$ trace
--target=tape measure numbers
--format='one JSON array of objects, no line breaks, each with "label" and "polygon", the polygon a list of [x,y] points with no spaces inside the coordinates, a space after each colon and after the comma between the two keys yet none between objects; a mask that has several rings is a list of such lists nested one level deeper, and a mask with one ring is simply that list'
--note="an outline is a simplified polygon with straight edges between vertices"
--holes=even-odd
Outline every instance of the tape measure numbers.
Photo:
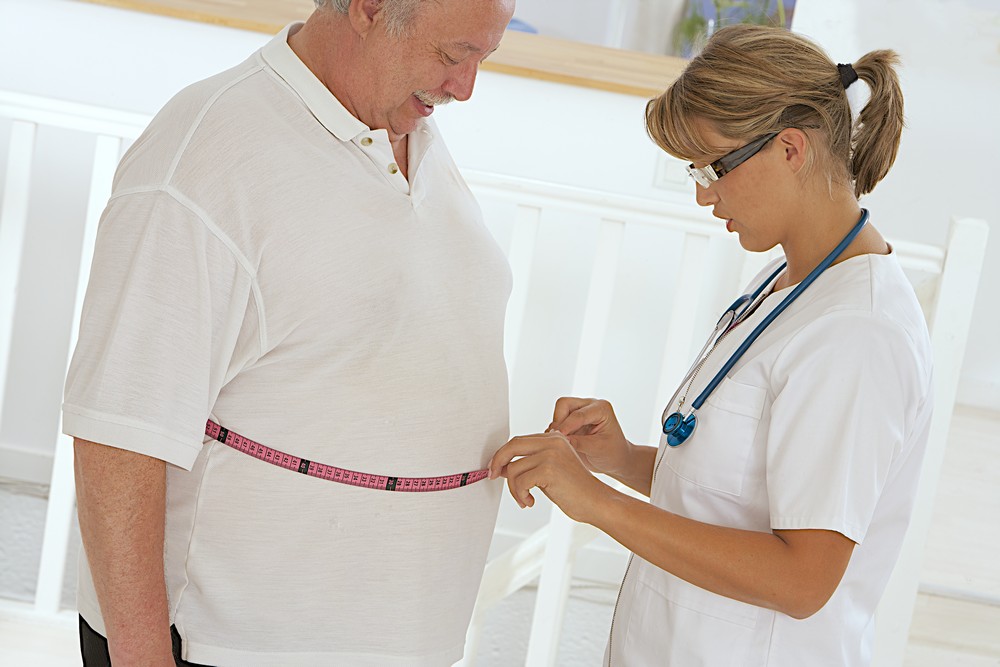
[{"label": "tape measure numbers", "polygon": [[297,457],[263,445],[231,431],[208,419],[204,434],[223,444],[267,463],[292,471],[326,480],[363,488],[401,492],[422,492],[443,491],[463,487],[488,478],[488,469],[436,477],[406,477],[378,475],[353,471]]}]

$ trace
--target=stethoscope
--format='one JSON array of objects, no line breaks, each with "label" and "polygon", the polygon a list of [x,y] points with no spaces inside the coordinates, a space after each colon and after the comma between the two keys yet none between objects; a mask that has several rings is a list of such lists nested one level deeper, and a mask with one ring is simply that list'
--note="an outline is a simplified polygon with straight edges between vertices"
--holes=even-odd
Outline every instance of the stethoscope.
[{"label": "stethoscope", "polygon": [[[670,414],[663,422],[663,432],[667,437],[667,444],[671,447],[677,447],[688,439],[697,426],[697,412],[715,389],[752,344],[775,318],[784,310],[828,268],[856,237],[868,221],[869,211],[861,208],[862,212],[858,222],[826,258],[807,275],[756,327],[740,345],[692,403],[691,408],[685,417],[679,410]],[[709,340],[698,356],[700,360],[682,381],[681,387],[687,384],[705,361],[705,352],[714,339],[716,343],[730,330],[731,326],[755,307],[757,299],[763,291],[787,266],[783,263],[751,294],[745,294],[738,298],[723,314]]]}]

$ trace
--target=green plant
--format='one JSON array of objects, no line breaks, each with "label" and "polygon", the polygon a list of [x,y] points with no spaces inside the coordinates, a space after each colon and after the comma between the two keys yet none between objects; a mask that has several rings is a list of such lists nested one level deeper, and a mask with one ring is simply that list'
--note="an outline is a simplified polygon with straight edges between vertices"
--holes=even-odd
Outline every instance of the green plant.
[{"label": "green plant", "polygon": [[706,3],[701,0],[688,0],[688,10],[685,16],[676,27],[674,35],[675,52],[679,55],[686,57],[695,55],[714,31],[721,26],[733,23],[749,23],[763,25],[786,25],[785,0],[776,0],[773,13],[770,8],[773,0],[712,0],[711,4],[713,9],[711,16],[706,16],[702,10]]}]

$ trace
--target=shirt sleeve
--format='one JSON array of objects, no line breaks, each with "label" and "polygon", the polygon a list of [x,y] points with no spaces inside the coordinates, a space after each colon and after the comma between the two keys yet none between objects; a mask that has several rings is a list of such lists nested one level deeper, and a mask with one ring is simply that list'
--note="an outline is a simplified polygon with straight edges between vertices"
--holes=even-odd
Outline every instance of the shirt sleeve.
[{"label": "shirt sleeve", "polygon": [[772,529],[826,529],[836,531],[861,544],[895,460],[902,455],[920,386],[912,343],[902,328],[866,312],[842,312],[823,315],[800,332],[779,355],[771,376],[776,395],[772,406],[767,451],[767,483]]},{"label": "shirt sleeve", "polygon": [[110,201],[100,224],[91,273],[81,317],[79,336],[67,377],[63,407],[63,431],[68,435],[148,455],[190,470],[202,446],[205,421],[234,362],[233,352],[241,330],[255,324],[257,313],[253,296],[253,276],[218,229],[168,193],[160,190],[118,196]]}]

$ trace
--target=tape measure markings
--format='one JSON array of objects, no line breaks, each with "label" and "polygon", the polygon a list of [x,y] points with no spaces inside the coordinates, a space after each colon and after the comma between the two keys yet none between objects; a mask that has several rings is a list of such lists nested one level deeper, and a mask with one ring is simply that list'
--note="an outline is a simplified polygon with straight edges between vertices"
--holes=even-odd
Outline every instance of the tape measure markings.
[{"label": "tape measure markings", "polygon": [[223,427],[212,420],[207,420],[205,435],[238,451],[270,464],[292,471],[326,480],[363,488],[401,492],[428,492],[449,490],[466,486],[488,478],[488,469],[435,477],[403,477],[373,474],[353,471],[291,455],[261,444]]}]

